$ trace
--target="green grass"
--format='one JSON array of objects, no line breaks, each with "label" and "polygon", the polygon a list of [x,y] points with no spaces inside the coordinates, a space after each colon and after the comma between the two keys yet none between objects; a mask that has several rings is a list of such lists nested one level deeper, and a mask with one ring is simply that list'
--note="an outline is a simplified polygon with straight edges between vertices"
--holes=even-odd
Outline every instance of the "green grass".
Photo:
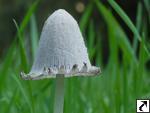
[{"label": "green grass", "polygon": [[[136,98],[150,98],[150,70],[145,66],[150,59],[147,43],[148,37],[148,26],[146,22],[143,22],[143,13],[144,9],[142,4],[140,2],[137,8],[137,14],[136,24],[135,26],[127,15],[115,1],[108,1],[113,10],[119,15],[128,27],[133,33],[133,43],[130,42],[128,36],[121,26],[112,12],[112,11],[98,0],[96,0],[89,3],[79,23],[82,31],[84,35],[89,54],[90,60],[97,65],[101,67],[102,72],[101,76],[93,77],[77,77],[69,78],[65,79],[65,94],[64,113],[134,113],[136,109]],[[36,1],[29,9],[23,19],[19,26],[15,20],[14,30],[17,26],[17,34],[9,49],[3,59],[0,59],[0,113],[53,113],[55,79],[44,80],[34,81],[25,81],[20,78],[19,75],[21,71],[29,72],[34,59],[38,43],[40,33],[38,33],[36,19],[34,14],[35,10],[38,6],[39,1]],[[97,24],[91,16],[93,12],[93,9],[96,10],[103,19],[98,21],[104,21],[107,32],[108,43],[109,53],[108,60],[107,64],[102,63],[105,56],[103,54],[104,48],[102,48],[105,43],[103,42],[104,34],[101,30],[95,26],[102,26]],[[29,24],[30,26],[28,30],[30,38],[29,44],[25,43],[27,41],[25,33]],[[148,11],[149,2],[145,0],[144,3],[146,7],[146,11]],[[120,55],[121,52],[121,59]]]}]

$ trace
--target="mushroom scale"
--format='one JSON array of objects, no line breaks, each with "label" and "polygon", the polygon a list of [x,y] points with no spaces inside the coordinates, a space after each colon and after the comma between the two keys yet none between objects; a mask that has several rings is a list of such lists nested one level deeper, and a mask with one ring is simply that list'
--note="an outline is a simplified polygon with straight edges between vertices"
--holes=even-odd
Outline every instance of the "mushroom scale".
[{"label": "mushroom scale", "polygon": [[97,75],[101,72],[99,67],[91,66],[88,55],[86,46],[85,45],[83,37],[80,30],[77,22],[76,21],[69,13],[62,9],[59,9],[49,16],[44,25],[39,43],[39,45],[35,59],[31,70],[29,74],[21,73],[21,77],[26,80],[35,80],[47,78],[55,78],[57,74],[58,75],[62,75],[62,73],[65,77],[78,76],[84,76]]}]

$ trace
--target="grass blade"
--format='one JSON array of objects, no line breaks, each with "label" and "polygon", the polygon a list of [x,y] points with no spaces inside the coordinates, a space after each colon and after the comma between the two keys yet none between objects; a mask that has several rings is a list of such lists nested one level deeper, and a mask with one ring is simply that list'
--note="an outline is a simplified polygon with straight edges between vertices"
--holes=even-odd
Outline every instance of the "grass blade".
[{"label": "grass blade", "polygon": [[13,74],[12,78],[15,80],[18,87],[23,96],[24,99],[28,105],[29,109],[30,107],[31,113],[33,113],[32,104],[29,97],[27,96],[28,94],[23,85],[20,81],[16,76],[17,75]]},{"label": "grass blade", "polygon": [[[121,8],[116,2],[112,0],[108,0],[109,3],[112,7],[118,14],[127,25],[134,34],[139,41],[141,42],[141,37],[136,28],[130,19]],[[145,45],[146,44],[143,45],[146,52],[149,57],[150,57],[150,53]]]},{"label": "grass blade", "polygon": [[150,1],[148,0],[143,0],[145,6],[148,14],[149,23],[150,21]]},{"label": "grass blade", "polygon": [[9,113],[10,112],[13,105],[15,103],[15,99],[18,92],[18,89],[16,88],[14,93],[11,99],[9,104],[8,105],[7,107],[6,105],[5,112],[3,113]]},{"label": "grass blade", "polygon": [[94,56],[96,52],[96,47],[94,47],[95,45],[95,34],[94,25],[93,21],[90,21],[89,25],[88,34],[88,39],[87,43],[88,41],[87,47],[88,45],[89,55],[90,58],[93,62],[93,59],[91,59],[95,57]]},{"label": "grass blade", "polygon": [[[138,4],[137,10],[136,23],[136,27],[139,33],[141,26],[141,24],[142,20],[141,22],[142,18],[142,5],[139,1]],[[135,51],[137,50],[138,42],[137,38],[138,37],[134,36],[133,47]]]},{"label": "grass blade", "polygon": [[[131,48],[131,44],[130,44],[128,39],[124,32],[116,20],[113,16],[111,12],[103,5],[97,0],[96,3],[98,9],[104,18],[109,28],[110,26],[113,30],[114,28],[115,34],[117,36],[115,36],[118,44],[121,49],[122,49],[123,53],[127,56],[129,61],[135,61],[133,62],[137,64],[137,59],[134,52],[132,46]],[[114,40],[113,38],[112,40]]]},{"label": "grass blade", "polygon": [[108,0],[109,3],[113,8],[119,15],[122,19],[128,26],[132,32],[136,35],[136,38],[140,41],[141,41],[141,37],[138,32],[136,28],[130,19],[120,7],[116,2],[112,0]]},{"label": "grass blade", "polygon": [[32,47],[33,58],[35,58],[37,48],[38,44],[38,34],[37,25],[35,17],[35,15],[32,15],[31,18],[30,24],[31,34],[30,32],[31,36],[31,41],[32,45],[31,43]]},{"label": "grass blade", "polygon": [[41,0],[36,0],[30,7],[25,16],[24,17],[24,18],[20,26],[20,32],[22,33],[24,30],[27,24],[28,24],[31,17],[33,13],[36,9],[40,1]]},{"label": "grass blade", "polygon": [[21,63],[23,70],[24,68],[27,73],[28,67],[27,59],[26,52],[26,51],[24,47],[24,42],[22,37],[21,32],[17,23],[15,20],[13,20],[18,32],[18,36],[20,48],[20,52],[21,60],[22,63]]},{"label": "grass blade", "polygon": [[82,17],[81,18],[80,23],[79,23],[81,31],[83,32],[87,26],[88,21],[92,13],[93,7],[93,3],[90,3],[87,7]]},{"label": "grass blade", "polygon": [[15,39],[10,47],[4,60],[2,64],[2,68],[0,70],[0,89],[1,91],[3,87],[2,87],[6,79],[8,74],[7,75],[8,72],[9,66],[10,68],[14,58],[14,51],[16,48],[15,44],[16,46],[16,39]]}]

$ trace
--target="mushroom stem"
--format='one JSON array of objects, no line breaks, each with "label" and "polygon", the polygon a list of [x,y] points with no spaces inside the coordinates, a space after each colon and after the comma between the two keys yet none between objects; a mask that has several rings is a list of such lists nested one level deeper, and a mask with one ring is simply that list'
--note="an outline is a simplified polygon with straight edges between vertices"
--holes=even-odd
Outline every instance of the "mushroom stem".
[{"label": "mushroom stem", "polygon": [[56,82],[55,91],[54,106],[54,113],[63,113],[64,98],[64,75],[56,75]]}]

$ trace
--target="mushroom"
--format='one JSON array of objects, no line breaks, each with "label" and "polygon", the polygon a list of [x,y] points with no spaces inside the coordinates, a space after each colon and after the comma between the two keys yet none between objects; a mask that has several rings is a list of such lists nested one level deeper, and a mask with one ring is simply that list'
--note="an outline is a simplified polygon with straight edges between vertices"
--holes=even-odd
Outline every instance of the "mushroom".
[{"label": "mushroom", "polygon": [[21,77],[26,80],[36,80],[48,78],[56,78],[55,100],[54,107],[54,113],[63,113],[64,93],[64,77],[81,76],[86,76],[99,75],[100,71],[99,67],[92,66],[89,60],[88,56],[87,49],[84,42],[83,37],[81,33],[77,22],[76,21],[69,13],[62,9],[58,9],[60,10],[56,10],[53,14],[49,16],[45,23],[42,31],[38,49],[31,71],[27,74],[21,72]]}]

